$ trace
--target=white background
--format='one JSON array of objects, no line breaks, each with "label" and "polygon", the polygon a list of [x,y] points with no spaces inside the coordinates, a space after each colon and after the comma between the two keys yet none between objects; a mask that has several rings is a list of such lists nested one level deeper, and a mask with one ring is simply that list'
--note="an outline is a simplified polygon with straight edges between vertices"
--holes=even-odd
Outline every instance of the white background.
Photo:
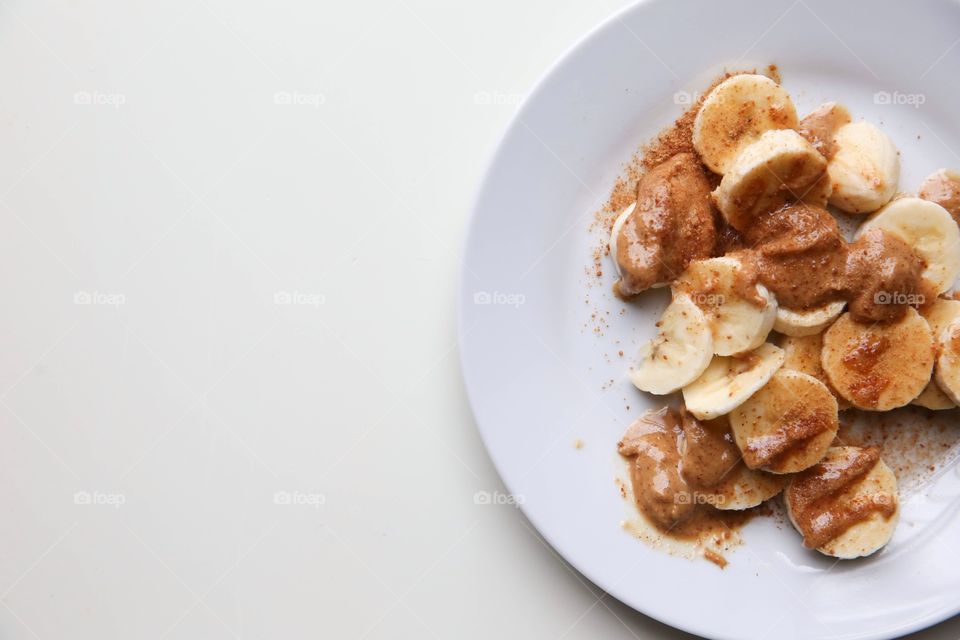
[{"label": "white background", "polygon": [[[683,637],[604,596],[556,557],[512,505],[477,503],[504,490],[479,441],[463,392],[457,360],[454,298],[461,242],[472,195],[489,153],[518,102],[554,59],[624,2],[449,2],[410,0],[340,3],[308,1],[92,2],[7,1],[0,4],[0,206],[3,312],[0,318],[0,506],[0,638],[41,638],[582,638]],[[958,622],[916,636],[943,639],[960,637]]]}]

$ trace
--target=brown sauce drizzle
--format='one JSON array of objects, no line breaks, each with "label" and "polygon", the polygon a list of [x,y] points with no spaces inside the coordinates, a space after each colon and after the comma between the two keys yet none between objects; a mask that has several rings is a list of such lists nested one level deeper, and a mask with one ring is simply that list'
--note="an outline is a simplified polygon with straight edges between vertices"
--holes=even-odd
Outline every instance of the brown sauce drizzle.
[{"label": "brown sauce drizzle", "polygon": [[739,254],[754,264],[761,282],[773,292],[782,306],[795,310],[809,309],[840,300],[847,300],[853,319],[863,322],[886,322],[900,319],[910,303],[922,303],[926,298],[922,276],[924,265],[908,245],[894,236],[875,229],[851,244],[845,241],[833,216],[827,210],[800,202],[761,214],[743,236],[750,247]]},{"label": "brown sauce drizzle", "polygon": [[890,347],[889,339],[884,336],[868,332],[862,335],[857,344],[844,355],[841,360],[844,366],[857,372],[860,376],[855,383],[851,385],[849,390],[860,405],[867,406],[876,406],[882,393],[890,384],[890,377],[873,373],[882,356]]},{"label": "brown sauce drizzle", "polygon": [[709,491],[742,465],[726,419],[702,422],[683,412],[666,408],[646,413],[631,424],[618,444],[619,453],[631,460],[630,475],[635,501],[642,514],[661,532],[680,539],[698,539],[705,533],[721,531],[741,525],[755,514],[757,510],[725,511],[714,508],[710,501],[716,496]]},{"label": "brown sauce drizzle", "polygon": [[803,408],[795,408],[787,412],[781,419],[777,430],[767,435],[750,438],[746,446],[746,453],[750,453],[756,466],[765,466],[783,459],[808,443],[817,436],[831,428],[833,420],[829,414],[820,410],[810,413]]},{"label": "brown sauce drizzle", "polygon": [[842,460],[823,462],[800,474],[794,482],[790,497],[795,521],[803,536],[803,545],[808,548],[819,548],[836,538],[853,526],[865,520],[874,513],[879,513],[886,518],[891,517],[896,509],[895,501],[886,496],[860,496],[841,502],[836,499],[841,493],[854,486],[871,471],[880,459],[880,450],[874,446],[856,450],[855,454]]},{"label": "brown sauce drizzle", "polygon": [[636,207],[618,233],[616,260],[621,270],[621,279],[615,286],[615,293],[622,297],[635,295],[659,283],[670,282],[677,278],[692,260],[713,256],[716,240],[715,218],[710,201],[710,185],[697,157],[689,153],[680,153],[653,169],[642,178],[638,184]]},{"label": "brown sauce drizzle", "polygon": [[867,333],[862,335],[856,345],[841,358],[844,366],[862,374],[870,373],[877,364],[880,358],[890,347],[890,342],[888,338],[881,334]]}]

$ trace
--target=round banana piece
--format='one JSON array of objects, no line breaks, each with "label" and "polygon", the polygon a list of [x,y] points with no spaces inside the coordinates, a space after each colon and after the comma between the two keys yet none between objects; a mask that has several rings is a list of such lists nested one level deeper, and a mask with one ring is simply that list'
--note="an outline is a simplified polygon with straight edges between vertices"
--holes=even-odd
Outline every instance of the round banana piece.
[{"label": "round banana piece", "polygon": [[836,301],[817,308],[804,311],[797,311],[778,306],[774,330],[787,336],[800,337],[819,334],[834,322],[842,313],[846,303],[842,301]]},{"label": "round banana piece", "polygon": [[765,343],[755,350],[744,355],[727,357],[721,356],[714,357],[702,375],[682,389],[684,401],[688,410],[699,419],[712,419],[727,414],[745,402],[756,392],[766,384],[783,363],[783,350],[771,344]]},{"label": "round banana piece", "polygon": [[[860,469],[860,475],[848,484],[831,487],[831,483],[843,482],[843,470],[857,464],[857,458],[864,455],[865,450],[857,447],[831,447],[822,461],[814,467],[791,478],[784,492],[786,511],[791,523],[805,538],[805,547],[809,541],[800,520],[806,520],[827,526],[852,510],[864,509],[860,519],[831,539],[815,547],[820,553],[842,559],[852,559],[870,555],[887,544],[895,531],[900,515],[897,477],[881,458],[867,470]],[[812,495],[832,489],[836,491],[819,500],[811,500]]]},{"label": "round banana piece", "polygon": [[941,389],[935,378],[930,380],[919,396],[913,400],[910,404],[936,411],[953,409],[958,405],[947,395]]},{"label": "round banana piece", "polygon": [[[935,302],[922,310],[922,314],[930,326],[935,342],[935,349],[938,354],[942,351],[940,339],[944,331],[955,318],[960,317],[960,301],[952,299],[938,298]],[[910,403],[932,410],[945,410],[954,408],[958,405],[942,390],[936,380],[936,373],[919,396]]]},{"label": "round banana piece", "polygon": [[848,213],[859,214],[875,211],[888,202],[896,194],[900,175],[900,162],[898,153],[889,137],[873,124],[863,121],[843,125],[835,132],[832,144],[833,154],[827,167],[832,186],[829,203]]},{"label": "round banana piece", "polygon": [[778,346],[784,350],[785,358],[783,368],[801,372],[811,376],[817,379],[828,387],[838,403],[838,409],[842,411],[851,408],[850,404],[833,389],[821,365],[821,357],[823,345],[823,337],[821,333],[804,336],[784,336],[777,342]]},{"label": "round banana piece", "polygon": [[747,467],[782,474],[799,472],[816,464],[821,460],[836,436],[839,426],[837,402],[828,387],[814,377],[794,370],[781,369],[775,373],[767,384],[744,403],[730,413],[730,421],[733,434]]},{"label": "round banana piece", "polygon": [[701,493],[714,496],[713,500],[707,502],[720,510],[742,510],[752,508],[779,494],[785,487],[789,478],[784,475],[773,474],[751,469],[740,463],[736,468],[729,473],[718,485],[707,490],[700,489]]},{"label": "round banana piece", "polygon": [[657,395],[673,393],[698,378],[710,364],[713,351],[713,338],[707,316],[686,294],[677,294],[667,307],[657,324],[658,335],[641,346],[638,365],[629,374],[632,382],[638,389]]},{"label": "round banana piece", "polygon": [[755,74],[740,74],[729,78],[715,87],[705,99],[696,117],[692,133],[692,140],[694,147],[707,167],[719,174],[725,174],[743,149],[761,136],[765,131],[777,129],[794,129],[798,124],[796,110],[788,92],[770,78]]},{"label": "round banana piece", "polygon": [[637,203],[635,202],[624,209],[617,217],[612,227],[609,243],[609,253],[615,269],[618,276],[622,275],[620,266],[617,258],[618,254],[618,236],[626,221],[633,212]]},{"label": "round banana piece", "polygon": [[874,411],[886,411],[906,405],[921,393],[930,379],[934,363],[934,341],[930,326],[914,308],[908,307],[905,316],[897,322],[867,324],[854,321],[849,313],[843,314],[823,335],[822,366],[833,388],[856,408]]},{"label": "round banana piece", "polygon": [[935,380],[942,391],[955,403],[960,402],[960,317],[949,324],[943,331],[939,338],[940,347],[935,374]]},{"label": "round banana piece", "polygon": [[752,280],[742,262],[735,257],[726,256],[692,262],[674,284],[674,290],[686,293],[707,313],[712,332],[714,353],[723,357],[751,351],[763,344],[773,327],[777,314],[777,303],[773,294],[762,285]]},{"label": "round banana piece", "polygon": [[934,202],[944,207],[960,225],[960,172],[944,168],[937,171],[926,178],[921,185],[918,195],[920,198]]},{"label": "round banana piece", "polygon": [[925,261],[927,266],[923,273],[924,278],[932,285],[938,295],[952,288],[960,272],[960,229],[946,210],[938,204],[915,197],[905,197],[894,200],[863,223],[857,231],[857,238],[869,230],[879,228],[898,237],[913,248],[914,252]]},{"label": "round banana piece", "polygon": [[715,203],[728,223],[740,232],[748,228],[756,215],[790,199],[800,200],[807,196],[821,184],[827,168],[827,161],[806,139],[792,129],[766,131],[755,141],[745,147],[730,166],[713,195]]}]

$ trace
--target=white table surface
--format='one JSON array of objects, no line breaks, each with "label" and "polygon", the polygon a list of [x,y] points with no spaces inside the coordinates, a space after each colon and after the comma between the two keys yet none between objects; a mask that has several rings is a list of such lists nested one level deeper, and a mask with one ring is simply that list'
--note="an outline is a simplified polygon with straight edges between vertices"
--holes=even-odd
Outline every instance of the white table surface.
[{"label": "white table surface", "polygon": [[[377,0],[373,2],[210,0],[195,2],[5,0],[0,7],[0,245],[3,313],[0,317],[0,506],[0,638],[685,638],[611,600],[558,559],[512,505],[477,504],[476,494],[504,491],[479,441],[462,389],[456,350],[454,295],[462,236],[473,191],[488,155],[521,96],[565,49],[624,2]],[[956,621],[916,636],[941,640],[960,636]]]}]

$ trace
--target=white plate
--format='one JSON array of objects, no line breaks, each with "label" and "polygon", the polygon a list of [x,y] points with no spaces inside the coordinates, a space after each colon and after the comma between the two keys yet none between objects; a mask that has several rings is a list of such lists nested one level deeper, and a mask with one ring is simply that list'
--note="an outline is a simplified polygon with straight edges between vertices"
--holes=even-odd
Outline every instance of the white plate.
[{"label": "white plate", "polygon": [[[762,518],[745,529],[746,543],[728,555],[730,564],[723,572],[709,562],[684,560],[649,548],[618,527],[627,511],[613,481],[620,469],[614,446],[629,418],[651,404],[630,386],[623,373],[638,341],[649,335],[664,298],[656,295],[626,310],[608,294],[614,275],[606,262],[602,286],[585,274],[595,240],[587,225],[635,149],[680,114],[686,96],[702,89],[724,67],[739,69],[776,63],[802,114],[826,99],[843,101],[855,115],[880,124],[903,153],[902,189],[915,189],[922,177],[940,166],[960,167],[960,127],[957,123],[960,4],[953,2],[686,0],[652,0],[633,6],[594,31],[563,58],[529,96],[499,144],[478,194],[466,246],[459,303],[462,362],[468,392],[483,439],[509,490],[522,498],[524,512],[559,553],[600,587],[636,609],[679,628],[715,638],[879,638],[899,635],[937,622],[960,610],[960,557],[954,547],[960,538],[960,476],[952,469],[927,486],[923,498],[908,499],[896,537],[880,555],[865,562],[837,564],[802,549],[795,532]],[[590,313],[610,311],[603,337],[593,334]],[[618,339],[627,357],[616,355]]]}]

